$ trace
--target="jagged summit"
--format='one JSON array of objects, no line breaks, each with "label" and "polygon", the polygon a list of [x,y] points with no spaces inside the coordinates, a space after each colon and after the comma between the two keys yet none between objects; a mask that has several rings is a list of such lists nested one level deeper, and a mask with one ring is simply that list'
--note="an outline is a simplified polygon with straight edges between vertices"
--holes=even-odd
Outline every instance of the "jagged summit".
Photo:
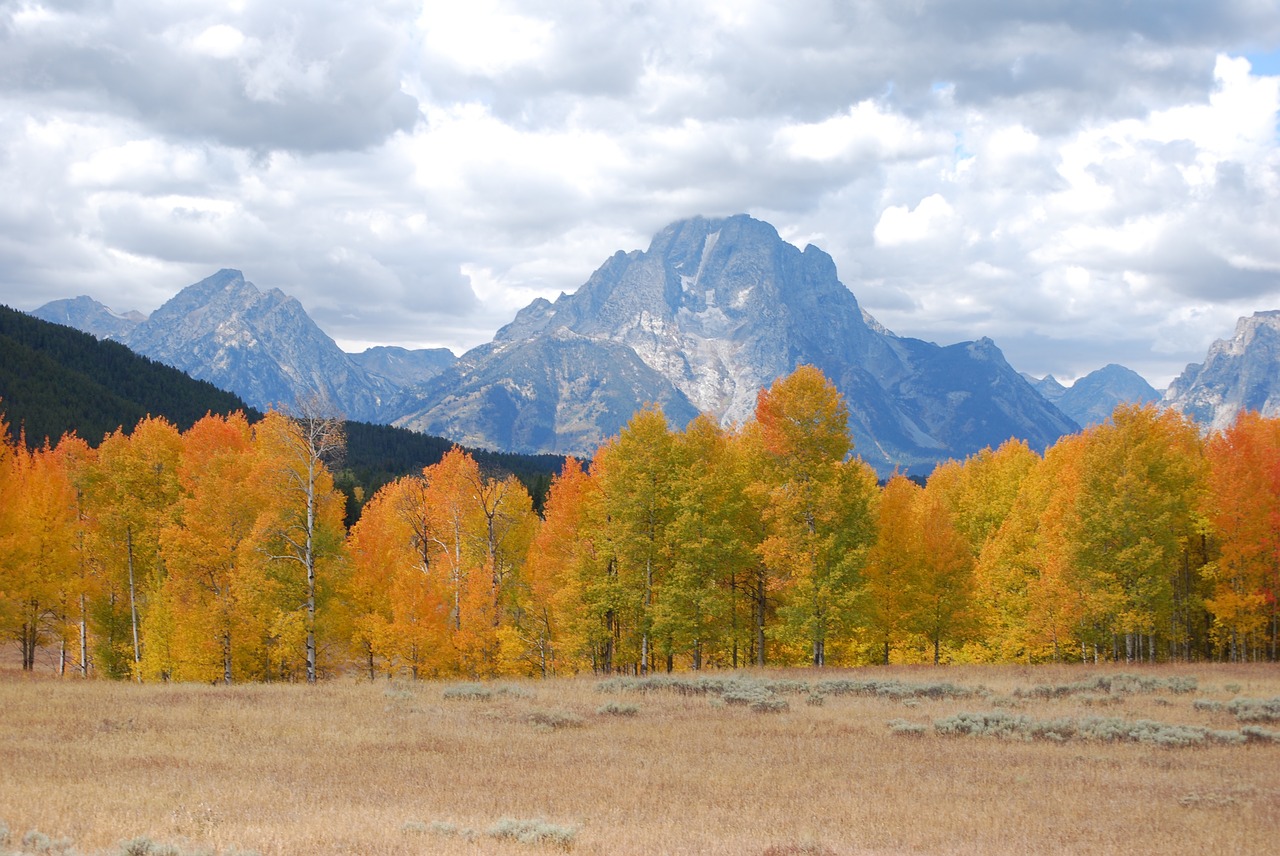
[{"label": "jagged summit", "polygon": [[124,342],[136,351],[241,395],[250,405],[263,409],[279,406],[294,407],[305,398],[315,397],[352,419],[371,420],[377,418],[382,401],[394,393],[396,385],[361,368],[316,326],[298,301],[278,289],[261,291],[238,270],[224,269],[181,290],[128,335]]},{"label": "jagged summit", "polygon": [[1202,364],[1189,364],[1182,374],[1172,382],[1165,395],[1164,403],[1192,417],[1208,430],[1221,430],[1229,426],[1242,410],[1253,410],[1265,416],[1280,416],[1280,314],[1280,310],[1268,310],[1239,319],[1232,338],[1215,341]]},{"label": "jagged summit", "polygon": [[[782,240],[773,226],[743,214],[724,218],[696,217],[674,223],[657,233],[646,251],[615,252],[575,293],[530,303],[489,343],[466,353],[455,366],[403,401],[407,413],[397,424],[502,448],[516,439],[500,425],[508,416],[539,428],[517,434],[525,444],[511,450],[588,453],[615,430],[617,416],[655,400],[671,407],[667,414],[678,426],[697,411],[709,412],[727,424],[751,417],[758,391],[805,362],[823,370],[847,397],[857,451],[882,470],[919,469],[1018,435],[1040,449],[1076,427],[1014,372],[989,338],[948,348],[892,335],[861,309],[853,293],[839,281],[832,257],[811,244],[802,250]],[[583,406],[594,392],[573,387],[572,368],[548,342],[570,343],[611,393],[611,406]],[[564,443],[573,436],[573,447],[538,445],[533,437]],[[636,382],[619,384],[624,375]]]}]

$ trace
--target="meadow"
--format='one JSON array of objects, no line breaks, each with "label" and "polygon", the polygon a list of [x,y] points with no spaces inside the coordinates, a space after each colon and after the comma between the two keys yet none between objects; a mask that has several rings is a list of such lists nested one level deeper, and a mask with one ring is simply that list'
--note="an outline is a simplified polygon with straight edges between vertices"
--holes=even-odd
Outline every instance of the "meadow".
[{"label": "meadow", "polygon": [[0,672],[0,853],[129,854],[530,854],[757,854],[761,856],[1040,853],[1259,853],[1273,849],[1280,816],[1280,669],[1273,665],[1192,664],[1161,666],[924,667],[691,673],[645,678],[568,678],[490,683],[333,680],[314,686],[283,684],[222,686],[84,681]]}]

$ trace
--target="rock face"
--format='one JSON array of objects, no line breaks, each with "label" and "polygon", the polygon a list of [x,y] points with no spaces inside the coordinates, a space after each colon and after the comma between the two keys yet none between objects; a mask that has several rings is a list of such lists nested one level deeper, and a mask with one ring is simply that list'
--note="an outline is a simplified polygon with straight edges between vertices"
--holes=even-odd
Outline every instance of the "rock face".
[{"label": "rock face", "polygon": [[90,334],[99,339],[122,341],[140,324],[146,320],[146,316],[136,311],[118,313],[101,303],[87,296],[58,300],[47,303],[30,313],[37,318],[77,329]]},{"label": "rock face", "polygon": [[1051,375],[1041,379],[1027,378],[1038,392],[1081,426],[1089,426],[1105,422],[1119,404],[1144,404],[1161,400],[1161,394],[1136,372],[1116,364],[1109,364],[1075,381],[1071,387],[1065,387]]},{"label": "rock face", "polygon": [[182,290],[122,339],[131,349],[240,395],[248,404],[261,409],[283,406],[293,408],[312,396],[352,420],[377,420],[382,403],[398,389],[391,381],[366,371],[315,325],[298,301],[275,289],[262,293],[237,270],[225,269]]},{"label": "rock face", "polygon": [[701,410],[728,424],[751,417],[758,391],[803,363],[818,366],[846,396],[857,452],[880,470],[924,471],[940,459],[965,455],[1017,435],[1039,449],[1078,427],[1013,371],[990,339],[945,347],[893,335],[863,312],[852,293],[838,280],[832,258],[811,244],[802,251],[783,241],[771,225],[741,215],[724,219],[695,218],[674,223],[655,236],[647,252],[616,253],[574,294],[530,304],[488,344],[473,350],[426,385],[410,392],[395,407],[404,411],[396,424],[502,450],[587,454],[624,424],[637,407],[657,401],[677,428]]},{"label": "rock face", "polygon": [[1216,341],[1210,348],[1203,364],[1190,364],[1165,393],[1164,404],[1192,417],[1208,430],[1220,430],[1229,427],[1241,410],[1254,410],[1265,416],[1280,416],[1280,311],[1259,312],[1238,321],[1232,339]]}]

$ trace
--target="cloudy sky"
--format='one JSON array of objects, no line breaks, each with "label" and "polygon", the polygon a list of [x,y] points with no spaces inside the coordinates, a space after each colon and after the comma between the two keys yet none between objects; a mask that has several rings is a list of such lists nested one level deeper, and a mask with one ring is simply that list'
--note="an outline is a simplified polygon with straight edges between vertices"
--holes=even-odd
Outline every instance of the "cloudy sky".
[{"label": "cloudy sky", "polygon": [[531,298],[575,290],[613,251],[646,248],[653,233],[677,218],[745,212],[772,223],[788,241],[829,251],[846,286],[889,329],[945,344],[990,335],[1017,369],[1071,379],[1112,361],[1127,364],[1161,387],[1247,313],[1280,306],[1280,0],[831,0],[756,2],[752,0],[458,0],[415,2],[355,0],[0,0],[0,302],[30,310],[51,299],[88,294],[116,309],[151,311],[183,287],[225,266],[298,297],[321,326],[350,351],[376,343],[465,349],[485,341]]}]

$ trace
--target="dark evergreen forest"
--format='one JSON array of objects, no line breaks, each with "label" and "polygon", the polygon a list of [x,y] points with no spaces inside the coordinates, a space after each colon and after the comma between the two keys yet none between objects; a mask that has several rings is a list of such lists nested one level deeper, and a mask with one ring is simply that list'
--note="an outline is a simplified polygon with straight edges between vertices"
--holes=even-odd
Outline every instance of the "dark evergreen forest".
[{"label": "dark evergreen forest", "polygon": [[[184,431],[207,413],[224,414],[242,410],[252,422],[263,416],[235,395],[139,354],[116,342],[104,341],[72,328],[44,321],[0,304],[0,411],[8,421],[14,441],[23,435],[32,449],[72,431],[95,448],[107,434],[122,429],[128,434],[147,415],[163,417]],[[348,498],[347,523],[356,520],[365,500],[390,481],[437,463],[454,444],[449,440],[386,425],[348,422],[346,456],[336,468],[337,482]],[[468,449],[488,474],[514,473],[525,484],[540,510],[553,476],[563,464],[561,456],[508,454]]]}]

